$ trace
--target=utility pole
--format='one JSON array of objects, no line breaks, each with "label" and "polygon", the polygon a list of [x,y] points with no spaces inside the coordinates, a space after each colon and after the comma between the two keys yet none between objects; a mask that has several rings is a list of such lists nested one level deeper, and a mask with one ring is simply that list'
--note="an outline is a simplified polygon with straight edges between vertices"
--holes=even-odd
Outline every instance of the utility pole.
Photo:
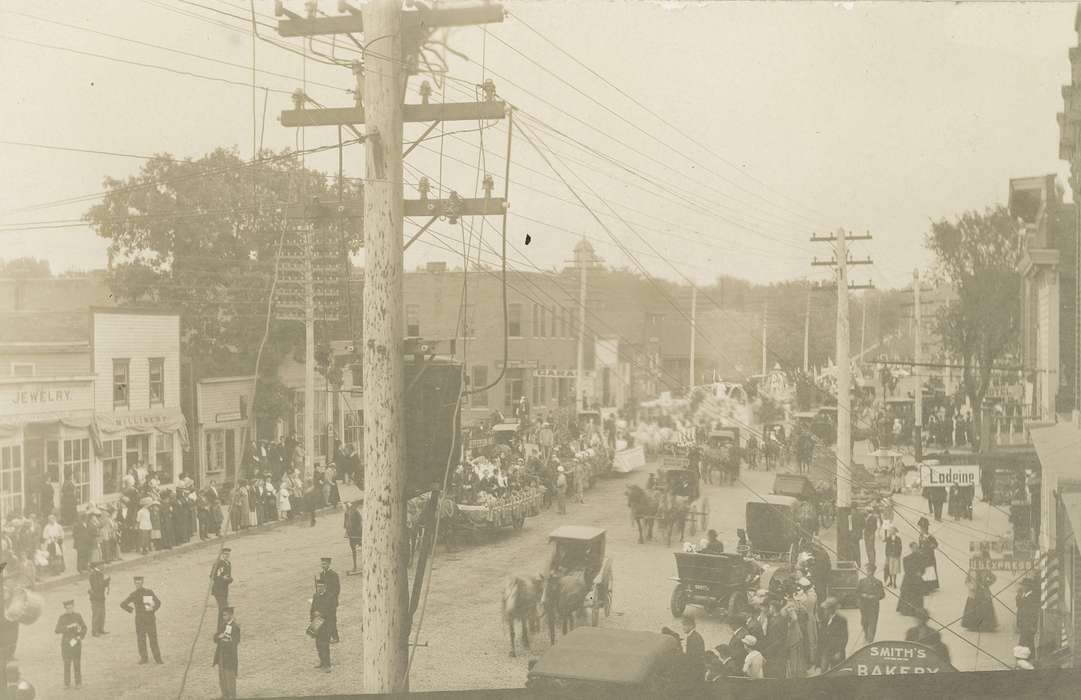
[{"label": "utility pole", "polygon": [[593,260],[593,250],[590,244],[584,238],[574,247],[575,263],[579,271],[579,321],[576,366],[576,412],[585,409],[584,403],[585,371],[584,362],[587,298],[587,271]]},{"label": "utility pole", "polygon": [[[441,217],[454,226],[462,216],[506,214],[506,198],[467,199],[452,191],[447,199],[429,199],[427,187],[419,187],[420,199],[403,201],[403,160],[440,122],[503,119],[508,106],[496,99],[494,83],[485,80],[483,102],[429,104],[426,95],[421,104],[402,105],[408,78],[418,73],[418,56],[433,29],[503,21],[503,6],[492,3],[463,7],[440,7],[403,11],[401,0],[370,0],[361,8],[340,0],[338,16],[299,15],[276,3],[279,36],[294,37],[364,33],[363,89],[352,107],[283,110],[280,123],[287,127],[342,126],[364,125],[366,178],[363,205],[363,227],[366,258],[361,347],[364,391],[365,506],[363,510],[363,672],[365,693],[407,693],[412,614],[408,586],[408,544],[406,536],[406,499],[408,488],[405,429],[403,252]],[[427,132],[403,151],[403,122],[431,122]],[[407,243],[402,243],[403,217],[425,217],[429,219]]]},{"label": "utility pole", "polygon": [[860,361],[862,362],[865,351],[866,314],[866,299],[860,299],[861,319],[860,356],[859,357]]},{"label": "utility pole", "polygon": [[915,268],[913,273],[914,312],[915,318],[914,343],[914,361],[913,372],[916,379],[916,388],[914,400],[915,417],[914,426],[914,435],[915,457],[918,462],[922,461],[923,391],[922,371],[920,367],[922,360],[922,342],[921,338],[922,320],[920,297],[921,282],[919,269]]},{"label": "utility pole", "polygon": [[762,372],[763,378],[767,373],[768,369],[767,344],[768,305],[768,299],[765,299],[763,306],[762,333],[761,345],[762,345],[761,361],[762,365]]},{"label": "utility pole", "polygon": [[692,390],[696,383],[695,378],[696,330],[696,311],[697,287],[692,285],[691,308],[690,341],[689,364],[689,388]]},{"label": "utility pole", "polygon": [[806,301],[803,350],[803,371],[806,376],[809,370],[809,339],[810,317],[810,310],[811,294],[809,290]]},{"label": "utility pole", "polygon": [[[304,257],[305,265],[305,313],[304,317],[305,333],[305,373],[304,404],[304,479],[310,478],[314,472],[315,440],[314,410],[315,406],[315,393],[314,389],[315,375],[315,331],[314,282],[312,260],[313,233],[310,225],[305,227],[304,238],[306,253]],[[254,440],[255,436],[253,432],[250,439]]]},{"label": "utility pole", "polygon": [[837,424],[836,464],[837,524],[837,557],[850,561],[855,560],[854,548],[858,547],[858,533],[853,537],[850,524],[852,491],[851,384],[851,375],[848,294],[850,289],[848,279],[848,266],[856,264],[871,264],[870,259],[857,261],[849,258],[847,246],[849,240],[869,240],[870,236],[855,237],[848,235],[842,228],[832,237],[811,237],[813,242],[835,242],[835,256],[833,261],[819,262],[816,258],[811,264],[836,266],[837,309],[836,314]]}]

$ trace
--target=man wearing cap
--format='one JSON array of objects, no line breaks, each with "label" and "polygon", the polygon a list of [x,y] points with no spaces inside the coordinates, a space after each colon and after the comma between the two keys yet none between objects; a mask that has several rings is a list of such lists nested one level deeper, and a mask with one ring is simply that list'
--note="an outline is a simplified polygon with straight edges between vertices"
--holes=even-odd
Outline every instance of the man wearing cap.
[{"label": "man wearing cap", "polygon": [[222,548],[218,558],[212,566],[210,573],[212,584],[211,592],[217,602],[218,612],[218,624],[217,629],[221,630],[223,622],[223,610],[228,604],[229,587],[233,580],[231,575],[230,548]]},{"label": "man wearing cap", "polygon": [[1021,584],[1021,591],[1017,598],[1017,617],[1019,636],[1018,646],[1027,647],[1031,652],[1035,653],[1035,637],[1038,627],[1041,608],[1037,582],[1031,578],[1024,578]]},{"label": "man wearing cap", "polygon": [[161,602],[152,590],[143,586],[144,577],[138,576],[134,578],[135,590],[119,605],[122,609],[135,615],[135,628],[140,659],[139,663],[144,664],[148,662],[147,651],[147,641],[156,663],[163,664],[158,643],[156,625],[156,612],[161,606]]},{"label": "man wearing cap", "polygon": [[64,666],[64,683],[65,689],[70,688],[72,667],[74,667],[74,680],[76,689],[81,687],[81,657],[82,641],[87,632],[87,627],[81,615],[74,611],[74,600],[67,600],[63,602],[65,612],[59,617],[54,632],[61,635],[61,653]]},{"label": "man wearing cap", "polygon": [[821,668],[823,672],[830,670],[845,659],[848,640],[847,620],[837,612],[839,607],[838,601],[834,598],[830,597],[822,604],[823,620],[819,638],[821,662]]},{"label": "man wearing cap", "polygon": [[723,543],[719,541],[717,530],[710,529],[707,533],[707,542],[705,547],[701,551],[701,553],[718,555],[724,553],[724,548]]},{"label": "man wearing cap", "polygon": [[690,674],[696,682],[702,680],[704,676],[705,646],[702,636],[697,632],[695,619],[692,615],[686,614],[682,616],[682,624],[685,637],[684,644],[686,657]]},{"label": "man wearing cap", "polygon": [[750,634],[742,636],[740,643],[748,650],[743,663],[743,674],[749,678],[756,679],[764,679],[764,672],[765,660],[762,654],[757,649],[757,638]]},{"label": "man wearing cap", "polygon": [[334,614],[334,606],[327,591],[327,586],[323,581],[317,580],[315,586],[315,593],[311,601],[309,634],[314,636],[316,649],[319,660],[315,667],[329,673],[331,668],[330,653],[330,621]]},{"label": "man wearing cap", "polygon": [[216,648],[213,664],[218,667],[220,689],[222,694],[222,698],[236,698],[236,686],[238,670],[238,649],[241,638],[240,627],[233,618],[234,610],[233,606],[225,606],[221,608],[222,624],[219,630],[214,636]]},{"label": "man wearing cap", "polygon": [[329,630],[330,643],[340,643],[336,617],[340,593],[340,579],[338,573],[331,568],[331,557],[321,557],[321,570],[316,580],[326,585],[326,594],[330,603],[329,615],[324,616]]},{"label": "man wearing cap", "polygon": [[568,485],[564,467],[560,465],[557,468],[557,474],[555,483],[555,487],[557,498],[557,503],[558,513],[562,515],[566,515],[566,498]]},{"label": "man wearing cap", "polygon": [[869,561],[864,566],[865,577],[858,582],[856,592],[859,599],[860,620],[866,644],[871,644],[875,638],[880,609],[880,601],[886,596],[882,582],[875,577],[876,565]]},{"label": "man wearing cap", "polygon": [[96,637],[106,634],[105,625],[106,612],[105,607],[105,602],[109,589],[111,578],[103,575],[101,562],[93,562],[91,566],[91,572],[89,576],[89,596],[92,617],[91,628],[92,636]]}]

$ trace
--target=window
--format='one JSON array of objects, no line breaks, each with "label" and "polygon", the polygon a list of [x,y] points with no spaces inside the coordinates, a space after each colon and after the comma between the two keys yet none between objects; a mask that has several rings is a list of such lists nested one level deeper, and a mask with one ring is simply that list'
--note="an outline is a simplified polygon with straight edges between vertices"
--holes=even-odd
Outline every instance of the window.
[{"label": "window", "polygon": [[650,325],[654,327],[659,326],[662,322],[664,318],[664,314],[655,313],[647,314],[647,320]]},{"label": "window", "polygon": [[532,333],[534,337],[539,337],[539,320],[538,318],[539,306],[535,304],[532,307]]},{"label": "window", "polygon": [[314,457],[324,457],[327,455],[328,439],[328,428],[327,411],[328,391],[315,391],[314,394],[315,401],[313,426],[314,424],[315,438],[314,442],[315,448]]},{"label": "window", "polygon": [[57,483],[61,483],[61,471],[60,444],[58,440],[46,440],[46,472],[51,482]]},{"label": "window", "polygon": [[524,394],[523,387],[522,369],[507,369],[504,380],[505,394],[505,408],[511,411]]},{"label": "window", "polygon": [[[471,390],[477,390],[488,385],[488,367],[483,365],[477,365],[472,367],[472,373]],[[473,406],[487,406],[488,402],[487,392],[485,391],[469,395]]]},{"label": "window", "polygon": [[344,444],[356,446],[358,457],[363,451],[363,410],[347,410],[344,415]]},{"label": "window", "polygon": [[362,365],[359,363],[350,365],[350,368],[353,388],[363,388],[363,376]]},{"label": "window", "polygon": [[579,320],[579,309],[569,309],[570,321],[570,335],[567,337],[573,337],[578,334]]},{"label": "window", "polygon": [[126,436],[126,464],[129,469],[139,464],[141,464],[149,468],[149,435],[145,434],[138,434]]},{"label": "window", "polygon": [[522,338],[522,304],[518,303],[513,303],[508,305],[508,336]]},{"label": "window", "polygon": [[114,407],[128,407],[130,393],[129,378],[130,360],[126,359],[113,359],[113,399]]},{"label": "window", "polygon": [[541,407],[547,402],[547,379],[533,374],[531,378],[532,390],[532,400],[534,406]]},{"label": "window", "polygon": [[149,363],[149,401],[151,405],[160,405],[164,403],[164,358],[150,358]]},{"label": "window", "polygon": [[304,434],[304,389],[298,389],[293,391],[293,434],[296,439],[302,442]]},{"label": "window", "polygon": [[158,433],[154,435],[155,449],[155,466],[159,479],[162,484],[167,484],[172,483],[174,476],[173,445],[173,434]]},{"label": "window", "polygon": [[560,326],[559,337],[565,338],[569,337],[567,324],[568,318],[568,311],[564,308],[559,308],[559,318]]},{"label": "window", "polygon": [[69,475],[75,486],[76,504],[88,503],[90,495],[90,446],[88,438],[63,440],[63,463],[65,477]]},{"label": "window", "polygon": [[411,304],[406,304],[406,335],[410,337],[420,337],[420,322],[419,317],[420,309],[419,305]]},{"label": "window", "polygon": [[545,307],[541,306],[540,305],[538,313],[540,325],[539,328],[539,337],[547,337],[547,324],[546,319],[547,313]]},{"label": "window", "polygon": [[21,452],[21,446],[17,445],[0,447],[0,504],[5,515],[11,513],[20,513],[23,506],[23,476]]},{"label": "window", "polygon": [[115,439],[101,442],[102,452],[101,452],[103,475],[103,494],[107,495],[120,492],[123,473],[123,457],[124,451],[122,439]]},{"label": "window", "polygon": [[36,373],[36,367],[34,363],[20,363],[12,362],[11,365],[10,372],[11,376],[18,377],[33,377]]},{"label": "window", "polygon": [[205,431],[206,470],[208,474],[218,474],[225,471],[227,480],[232,479],[235,469],[235,435],[233,429],[226,430],[218,429]]}]

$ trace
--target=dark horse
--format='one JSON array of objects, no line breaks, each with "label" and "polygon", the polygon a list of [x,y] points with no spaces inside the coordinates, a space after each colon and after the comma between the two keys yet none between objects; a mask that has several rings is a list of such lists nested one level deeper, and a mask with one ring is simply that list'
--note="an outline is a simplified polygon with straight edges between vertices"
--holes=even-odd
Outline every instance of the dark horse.
[{"label": "dark horse", "polygon": [[539,606],[544,590],[542,576],[513,576],[508,579],[504,588],[502,604],[502,615],[509,628],[511,645],[510,657],[516,657],[514,622],[521,621],[522,639],[525,648],[529,649],[529,632],[540,632]]},{"label": "dark horse", "polygon": [[690,510],[688,498],[670,493],[661,495],[656,518],[661,521],[661,525],[666,537],[666,545],[670,545],[673,532],[678,527],[680,542],[684,538],[686,522]]},{"label": "dark horse", "polygon": [[551,644],[555,644],[555,633],[557,621],[561,624],[563,635],[567,634],[575,625],[575,615],[583,609],[588,591],[584,572],[580,571],[570,574],[552,574],[545,579],[544,585],[543,604],[544,612],[547,618]]},{"label": "dark horse", "polygon": [[627,502],[630,509],[632,522],[637,526],[639,534],[639,544],[644,543],[645,539],[653,540],[654,519],[658,517],[660,501],[657,493],[643,489],[636,485],[629,485],[626,489]]}]

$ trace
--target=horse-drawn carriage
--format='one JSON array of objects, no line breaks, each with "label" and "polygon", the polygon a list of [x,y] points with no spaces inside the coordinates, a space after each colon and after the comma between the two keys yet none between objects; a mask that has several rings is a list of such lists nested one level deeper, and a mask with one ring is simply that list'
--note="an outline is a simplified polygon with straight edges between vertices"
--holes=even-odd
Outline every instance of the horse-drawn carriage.
[{"label": "horse-drawn carriage", "polygon": [[465,536],[473,538],[482,533],[489,533],[507,527],[512,527],[517,530],[522,528],[527,517],[539,515],[544,493],[540,486],[527,486],[513,491],[500,498],[490,497],[485,503],[471,504],[457,503],[446,496],[441,499],[440,506],[446,525],[446,538],[457,539]]},{"label": "horse-drawn carriage", "polygon": [[756,590],[763,567],[752,560],[737,554],[709,554],[689,552],[675,552],[677,576],[670,579],[677,583],[670,600],[670,610],[675,617],[681,616],[688,604],[702,605],[709,612],[722,608],[728,615],[748,609],[749,596]]},{"label": "horse-drawn carriage", "polygon": [[613,589],[612,560],[605,555],[606,530],[594,527],[566,525],[553,530],[549,536],[552,549],[544,580],[543,606],[547,619],[551,642],[555,642],[556,623],[560,623],[564,634],[574,627],[576,615],[589,613],[591,625],[598,626],[601,610],[607,618],[611,612]]}]

